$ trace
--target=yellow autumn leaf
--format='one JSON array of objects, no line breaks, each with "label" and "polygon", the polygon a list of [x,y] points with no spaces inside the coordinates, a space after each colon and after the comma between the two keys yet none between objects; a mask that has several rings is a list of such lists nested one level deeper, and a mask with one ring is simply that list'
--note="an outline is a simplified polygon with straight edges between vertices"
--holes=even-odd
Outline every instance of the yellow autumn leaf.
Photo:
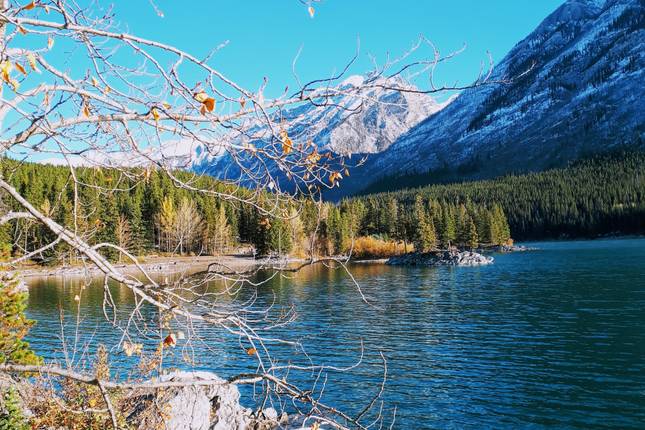
[{"label": "yellow autumn leaf", "polygon": [[308,12],[311,18],[313,18],[315,13],[315,9],[311,6],[308,7]]},{"label": "yellow autumn leaf", "polygon": [[132,356],[133,352],[133,348],[132,348],[130,343],[126,342],[124,342],[123,347],[123,349],[125,353],[128,357]]},{"label": "yellow autumn leaf", "polygon": [[89,118],[91,114],[89,107],[86,102],[85,104],[84,102],[82,112],[84,117]]},{"label": "yellow autumn leaf", "polygon": [[284,130],[280,132],[280,137],[282,140],[282,148],[283,154],[287,155],[292,152],[293,143],[291,139],[289,138],[288,133]]},{"label": "yellow autumn leaf", "polygon": [[162,105],[165,109],[171,109],[171,105],[167,102],[163,102]]},{"label": "yellow autumn leaf", "polygon": [[31,52],[30,51],[27,55],[28,62],[33,71],[37,71],[37,64],[35,55]]},{"label": "yellow autumn leaf", "polygon": [[9,83],[11,86],[14,92],[16,92],[18,89],[20,85],[20,84],[17,80],[12,78]]},{"label": "yellow autumn leaf", "polygon": [[49,6],[48,5],[44,5],[44,7],[46,14],[49,14],[50,10]]},{"label": "yellow autumn leaf", "polygon": [[159,112],[158,111],[156,107],[153,107],[150,112],[150,113],[156,122],[158,122],[160,118]]},{"label": "yellow autumn leaf", "polygon": [[241,98],[239,102],[242,109],[244,109],[246,103],[246,99],[245,98]]},{"label": "yellow autumn leaf", "polygon": [[54,39],[50,36],[49,35],[47,42],[48,49],[50,49],[51,50],[54,44]]},{"label": "yellow autumn leaf", "polygon": [[251,348],[246,349],[246,353],[251,356],[256,354],[257,352],[256,348],[251,347]]},{"label": "yellow autumn leaf", "polygon": [[25,10],[30,10],[34,9],[35,5],[35,1],[33,1],[31,2],[25,6],[24,7]]},{"label": "yellow autumn leaf", "polygon": [[106,94],[107,94],[111,92],[111,88],[108,86],[106,86],[103,91],[105,95]]},{"label": "yellow autumn leaf", "polygon": [[131,355],[136,354],[138,355],[141,354],[143,349],[143,345],[139,343],[140,344],[131,343],[127,341],[123,343],[123,349],[127,357],[133,356]]},{"label": "yellow autumn leaf", "polygon": [[7,83],[9,83],[11,79],[10,77],[10,73],[13,67],[11,63],[7,60],[3,60],[5,61],[0,62],[0,73],[2,77],[3,80]]},{"label": "yellow autumn leaf", "polygon": [[329,176],[329,178],[328,179],[331,185],[334,185],[336,178],[336,172],[332,172]]},{"label": "yellow autumn leaf", "polygon": [[203,90],[193,95],[194,99],[200,103],[202,103],[202,107],[200,108],[200,112],[205,115],[206,111],[211,112],[215,109],[215,102],[214,98],[208,96]]},{"label": "yellow autumn leaf", "polygon": [[97,79],[93,76],[91,78],[92,85],[96,87],[100,84],[99,83]]},{"label": "yellow autumn leaf", "polygon": [[316,149],[313,149],[315,150],[306,157],[306,161],[310,163],[310,164],[314,164],[318,162],[319,161],[321,157],[318,153]]},{"label": "yellow autumn leaf", "polygon": [[18,26],[18,29],[20,33],[24,35],[28,34],[27,30],[23,27],[22,26]]},{"label": "yellow autumn leaf", "polygon": [[27,74],[27,73],[24,67],[19,63],[15,63],[15,65],[16,69],[20,71],[22,74],[26,76]]},{"label": "yellow autumn leaf", "polygon": [[293,144],[292,143],[291,139],[287,137],[283,143],[282,148],[283,153],[287,156],[290,152],[291,154]]},{"label": "yellow autumn leaf", "polygon": [[199,102],[202,103],[208,98],[208,95],[204,92],[202,91],[194,94],[194,99]]}]

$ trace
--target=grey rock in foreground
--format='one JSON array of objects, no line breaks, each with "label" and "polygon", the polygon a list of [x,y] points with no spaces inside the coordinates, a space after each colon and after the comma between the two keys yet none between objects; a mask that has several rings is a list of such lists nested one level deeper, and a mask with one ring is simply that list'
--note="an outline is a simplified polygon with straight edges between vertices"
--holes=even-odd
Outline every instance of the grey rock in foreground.
[{"label": "grey rock in foreground", "polygon": [[127,420],[141,430],[155,428],[162,422],[166,430],[222,430],[273,429],[286,421],[285,417],[279,417],[275,410],[267,409],[262,412],[260,417],[254,417],[251,410],[240,405],[240,393],[236,386],[210,372],[189,372],[177,371],[159,378],[161,382],[171,381],[194,380],[212,381],[213,384],[206,385],[166,388],[161,393],[150,390],[138,391],[129,398],[131,407]]},{"label": "grey rock in foreground", "polygon": [[444,251],[425,253],[412,253],[391,257],[385,264],[392,265],[419,266],[476,266],[492,264],[494,260],[492,257],[485,256],[476,252],[468,251],[461,251],[452,250],[448,251]]}]

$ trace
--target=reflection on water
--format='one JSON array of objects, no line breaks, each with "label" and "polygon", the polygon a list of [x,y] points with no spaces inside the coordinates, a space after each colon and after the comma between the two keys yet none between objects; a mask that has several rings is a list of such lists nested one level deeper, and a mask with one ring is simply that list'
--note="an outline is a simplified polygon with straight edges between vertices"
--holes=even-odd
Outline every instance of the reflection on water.
[{"label": "reflection on water", "polygon": [[[645,239],[541,243],[537,252],[497,255],[495,265],[476,268],[407,268],[376,265],[354,265],[351,270],[371,304],[363,304],[352,281],[343,271],[316,266],[286,277],[277,277],[259,289],[258,306],[276,301],[286,307],[295,304],[299,320],[275,334],[301,341],[313,362],[343,366],[352,365],[360,354],[362,340],[365,346],[364,365],[347,374],[331,373],[327,387],[327,401],[345,409],[356,410],[378,390],[382,370],[378,352],[382,350],[388,361],[387,409],[397,408],[397,428],[515,428],[519,427],[596,428],[645,428]],[[39,322],[30,339],[35,348],[48,358],[60,357],[58,305],[73,316],[80,284],[74,281],[48,280],[31,283],[29,314]],[[207,345],[195,345],[198,366],[224,375],[254,369],[254,364],[235,341],[215,331],[207,333]],[[102,312],[103,289],[101,282],[84,289],[80,305],[86,340],[113,346],[119,341]],[[126,313],[132,306],[132,297],[127,289],[113,285],[111,290],[115,303]],[[276,357],[307,363],[291,346],[276,348]],[[116,366],[129,365],[121,353],[115,355]],[[314,375],[298,375],[303,380],[313,381]]]}]

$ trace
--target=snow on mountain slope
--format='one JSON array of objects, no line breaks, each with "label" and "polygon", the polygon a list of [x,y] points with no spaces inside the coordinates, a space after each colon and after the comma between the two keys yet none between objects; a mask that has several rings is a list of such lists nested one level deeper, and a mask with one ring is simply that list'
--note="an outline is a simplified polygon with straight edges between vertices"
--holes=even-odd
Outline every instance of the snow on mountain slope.
[{"label": "snow on mountain slope", "polygon": [[516,45],[494,70],[493,80],[516,78],[507,84],[494,84],[464,91],[456,100],[403,135],[385,151],[374,156],[344,184],[346,193],[354,192],[378,176],[425,172],[460,167],[461,177],[489,177],[516,171],[539,170],[563,164],[571,160],[626,144],[642,147],[645,130],[645,2],[641,0],[569,0],[543,21],[533,33]]},{"label": "snow on mountain slope", "polygon": [[[281,112],[281,122],[285,124],[289,135],[294,141],[304,142],[311,141],[321,150],[330,150],[338,154],[348,155],[358,153],[377,153],[386,149],[401,135],[430,115],[438,111],[449,103],[437,103],[433,98],[425,94],[400,92],[375,88],[362,94],[360,98],[353,96],[344,96],[333,100],[333,105],[316,106],[309,103]],[[243,175],[230,154],[211,154],[199,149],[192,170],[231,180]],[[360,86],[363,82],[363,76],[351,76],[340,84],[339,89]],[[249,133],[255,136],[261,136],[263,131],[261,127],[257,127]],[[256,146],[262,146],[261,138],[251,142]],[[400,80],[399,85],[410,85]]]},{"label": "snow on mountain slope", "polygon": [[181,140],[168,140],[160,146],[148,146],[134,152],[131,148],[122,148],[107,144],[105,148],[98,147],[92,150],[86,151],[81,155],[73,154],[63,157],[40,158],[37,163],[65,166],[69,165],[78,167],[82,166],[89,167],[119,168],[126,167],[145,167],[157,163],[161,163],[166,167],[178,169],[189,169],[193,164],[196,152],[200,150],[200,144],[195,141]]}]

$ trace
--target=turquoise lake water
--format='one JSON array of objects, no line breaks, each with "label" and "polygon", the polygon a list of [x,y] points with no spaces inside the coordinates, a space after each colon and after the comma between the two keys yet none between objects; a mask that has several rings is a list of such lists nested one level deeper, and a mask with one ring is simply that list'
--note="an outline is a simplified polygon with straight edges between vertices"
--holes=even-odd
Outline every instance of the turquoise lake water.
[{"label": "turquoise lake water", "polygon": [[[373,305],[365,305],[348,276],[339,270],[319,266],[306,269],[290,278],[277,278],[258,289],[258,306],[277,300],[277,307],[294,305],[299,319],[275,333],[301,342],[313,362],[343,367],[355,363],[364,344],[363,364],[349,372],[329,373],[325,397],[327,402],[345,410],[358,411],[378,389],[382,373],[379,351],[387,358],[388,379],[384,395],[386,422],[390,421],[396,408],[395,428],[431,429],[535,428],[645,428],[645,239],[613,239],[607,240],[531,243],[535,251],[496,255],[493,266],[453,268],[407,268],[378,265],[353,265],[350,269]],[[31,281],[28,314],[38,321],[29,338],[34,348],[48,359],[61,359],[59,304],[66,313],[68,343],[73,336],[73,298],[80,288],[78,280],[47,279]],[[206,345],[194,347],[199,368],[225,375],[256,369],[236,340],[206,330]],[[100,283],[85,290],[81,301],[82,331],[90,352],[99,342],[113,348],[120,340],[104,318],[101,308],[103,293]],[[274,349],[276,358],[307,363],[292,347],[279,346]],[[133,299],[124,288],[112,287],[116,303],[127,309]],[[115,346],[113,364],[115,369],[125,369],[130,361]],[[294,381],[309,385],[317,376],[309,373],[294,375]],[[251,396],[250,390],[242,390],[246,398]]]}]

